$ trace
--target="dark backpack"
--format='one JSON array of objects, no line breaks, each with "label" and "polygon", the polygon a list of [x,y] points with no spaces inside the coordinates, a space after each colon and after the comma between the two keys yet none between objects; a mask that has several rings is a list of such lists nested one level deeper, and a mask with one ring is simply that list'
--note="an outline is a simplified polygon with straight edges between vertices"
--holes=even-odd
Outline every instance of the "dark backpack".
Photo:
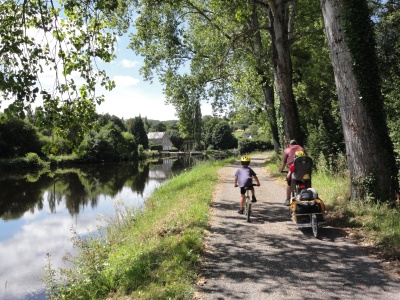
[{"label": "dark backpack", "polygon": [[314,195],[313,191],[312,191],[308,189],[303,189],[302,191],[301,189],[299,200],[311,200],[315,199],[314,196]]}]

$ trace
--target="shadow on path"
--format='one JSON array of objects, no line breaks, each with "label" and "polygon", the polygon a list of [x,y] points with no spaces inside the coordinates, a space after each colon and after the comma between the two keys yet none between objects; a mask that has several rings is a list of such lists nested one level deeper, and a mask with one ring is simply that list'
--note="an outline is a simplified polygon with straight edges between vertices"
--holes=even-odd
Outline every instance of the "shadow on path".
[{"label": "shadow on path", "polygon": [[263,175],[261,168],[263,159],[252,159],[251,167],[260,175],[261,187],[256,190],[258,201],[253,207],[253,218],[251,223],[247,223],[244,216],[237,214],[239,192],[233,188],[233,175],[238,165],[229,166],[222,170],[219,187],[212,205],[212,219],[210,227],[210,234],[207,239],[204,260],[204,284],[199,287],[199,294],[196,299],[339,299],[380,299],[391,300],[400,299],[400,282],[384,272],[380,263],[367,255],[363,248],[348,242],[343,231],[330,226],[322,227],[320,239],[314,238],[310,229],[299,229],[290,219],[289,210],[277,199],[283,199],[285,188]]}]

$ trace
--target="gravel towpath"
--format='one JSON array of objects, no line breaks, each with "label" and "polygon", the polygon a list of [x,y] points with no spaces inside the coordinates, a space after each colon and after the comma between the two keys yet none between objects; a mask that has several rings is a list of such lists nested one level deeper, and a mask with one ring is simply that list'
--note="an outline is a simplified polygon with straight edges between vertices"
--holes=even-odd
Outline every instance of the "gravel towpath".
[{"label": "gravel towpath", "polygon": [[251,223],[247,223],[244,216],[237,213],[240,197],[238,188],[234,188],[234,176],[236,169],[240,167],[239,163],[227,166],[220,170],[219,183],[213,198],[210,229],[206,242],[206,251],[204,259],[204,275],[198,286],[198,292],[194,298],[199,300],[268,299],[294,299],[298,300],[325,299],[350,299],[354,300],[369,299],[400,300],[400,280],[386,271],[382,263],[370,256],[365,249],[352,243],[343,231],[329,226],[322,228],[320,239],[314,238],[310,229],[300,230],[290,219],[288,207],[283,205],[285,197],[285,186],[278,183],[264,172],[262,165],[266,158],[265,154],[252,157],[251,166],[260,178],[261,186],[256,188],[257,203],[253,204],[253,219]]}]

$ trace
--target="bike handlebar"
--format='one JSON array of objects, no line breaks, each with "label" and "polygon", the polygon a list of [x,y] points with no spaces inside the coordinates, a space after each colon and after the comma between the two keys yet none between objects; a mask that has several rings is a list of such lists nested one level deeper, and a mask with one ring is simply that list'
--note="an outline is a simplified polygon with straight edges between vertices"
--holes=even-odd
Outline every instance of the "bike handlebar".
[{"label": "bike handlebar", "polygon": [[[245,186],[247,187],[249,187],[260,186],[258,184],[253,184],[249,186]],[[238,185],[234,186],[237,187],[238,187]]]}]

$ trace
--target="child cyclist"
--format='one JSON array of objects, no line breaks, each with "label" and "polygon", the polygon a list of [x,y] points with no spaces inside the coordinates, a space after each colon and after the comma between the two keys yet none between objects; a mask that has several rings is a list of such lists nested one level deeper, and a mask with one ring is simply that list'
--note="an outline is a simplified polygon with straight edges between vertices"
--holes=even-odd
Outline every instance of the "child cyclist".
[{"label": "child cyclist", "polygon": [[252,202],[256,202],[257,201],[255,195],[254,187],[252,185],[253,181],[253,177],[257,183],[257,186],[261,186],[258,178],[255,172],[249,167],[250,161],[250,157],[246,156],[242,156],[241,161],[242,167],[237,170],[235,174],[235,181],[234,186],[236,187],[240,187],[241,200],[240,201],[240,209],[238,212],[239,214],[243,214],[244,212],[245,196],[245,191],[246,193],[245,187],[251,187],[252,199],[251,203]]}]

